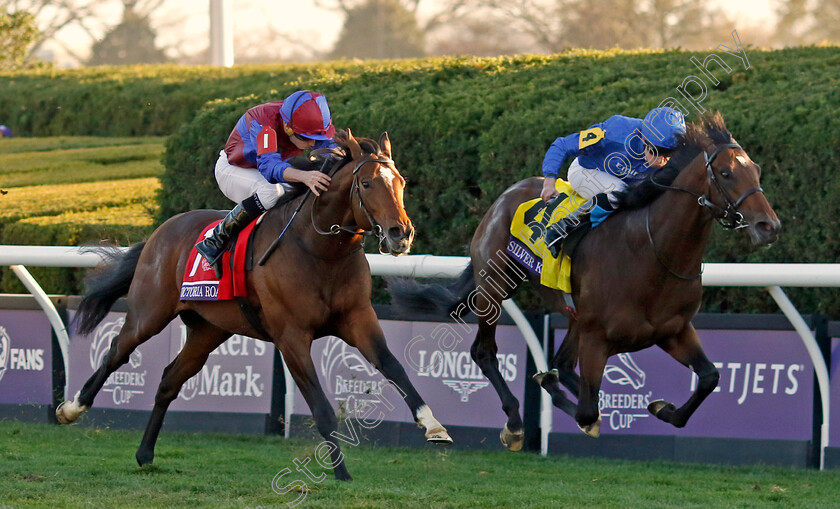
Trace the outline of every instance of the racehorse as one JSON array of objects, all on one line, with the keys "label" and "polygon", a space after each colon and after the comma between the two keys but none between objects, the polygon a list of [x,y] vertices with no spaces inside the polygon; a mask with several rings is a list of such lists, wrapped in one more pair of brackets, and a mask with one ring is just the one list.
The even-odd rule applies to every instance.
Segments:
[{"label": "racehorse", "polygon": [[[680,407],[659,399],[650,403],[648,409],[655,417],[681,428],[717,385],[720,374],[705,354],[691,320],[700,307],[702,293],[701,264],[714,219],[731,228],[746,229],[754,245],[767,245],[775,241],[781,224],[759,186],[760,168],[732,138],[719,113],[704,115],[698,124],[689,125],[686,136],[666,167],[652,172],[648,180],[624,194],[618,211],[582,238],[572,256],[571,274],[573,307],[567,305],[560,291],[533,283],[548,307],[570,317],[567,335],[550,362],[551,370],[533,377],[552,396],[553,404],[574,418],[586,434],[597,437],[600,433],[599,390],[608,357],[657,345],[700,377],[694,394]],[[496,360],[495,315],[487,310],[500,309],[500,302],[512,296],[526,277],[505,252],[513,215],[519,205],[540,195],[543,178],[530,178],[512,185],[495,201],[478,226],[470,247],[471,263],[452,286],[420,284],[410,280],[391,280],[388,289],[397,308],[444,312],[459,320],[463,310],[474,311],[478,319],[478,331],[471,349],[472,357],[499,394],[507,420],[499,438],[511,451],[521,448],[524,437],[518,402],[500,374]],[[578,399],[576,405],[565,395],[560,382]]]},{"label": "racehorse", "polygon": [[403,367],[389,350],[371,303],[371,274],[363,249],[363,233],[373,232],[380,240],[380,249],[396,256],[409,252],[415,231],[402,203],[405,181],[393,163],[387,132],[377,141],[353,137],[349,130],[336,134],[336,142],[343,150],[310,164],[317,169],[332,159],[330,190],[307,202],[308,192],[266,212],[254,235],[254,253],[264,253],[282,233],[297,205],[303,219],[291,223],[274,254],[247,274],[248,300],[259,320],[247,320],[236,301],[180,301],[181,282],[190,253],[203,227],[225,215],[225,211],[199,210],[176,215],[165,222],[145,242],[134,245],[123,254],[112,253],[102,269],[87,281],[89,289],[79,308],[79,333],[90,334],[119,297],[127,293],[128,313],[103,362],[72,401],[63,402],[55,412],[60,423],[71,423],[90,407],[109,375],[127,362],[132,351],[179,315],[188,328],[184,348],[164,371],[156,395],[154,408],[135,458],[141,466],[153,462],[155,443],[168,407],[184,383],[202,368],[209,354],[233,334],[241,334],[275,343],[313,414],[319,432],[329,444],[335,479],[350,480],[336,437],[337,418],[319,382],[309,350],[314,339],[334,335],[353,346],[399,390],[429,442],[446,444],[452,441],[408,379]]}]

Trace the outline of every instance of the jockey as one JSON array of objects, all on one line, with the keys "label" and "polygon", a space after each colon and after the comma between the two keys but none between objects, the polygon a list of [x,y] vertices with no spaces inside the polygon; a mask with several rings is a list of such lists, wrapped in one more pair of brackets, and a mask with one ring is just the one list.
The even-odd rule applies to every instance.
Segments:
[{"label": "jockey", "polygon": [[[591,212],[592,227],[596,226],[615,210],[617,203],[617,193],[626,190],[629,184],[645,180],[650,170],[660,168],[668,162],[671,152],[679,145],[686,132],[684,117],[680,111],[669,107],[659,107],[653,109],[642,119],[616,115],[583,131],[555,139],[546,153],[542,166],[542,173],[545,178],[540,197],[547,202],[558,194],[555,187],[561,165],[570,157],[574,157],[567,174],[568,182],[577,193],[589,201],[581,206],[578,211]],[[544,239],[552,253],[557,256],[556,241],[566,236],[569,227],[579,223],[577,210],[549,228]]]},{"label": "jockey", "polygon": [[287,160],[302,154],[306,149],[338,147],[333,140],[335,131],[326,97],[318,93],[304,90],[294,92],[282,101],[271,102],[251,108],[239,119],[217,161],[215,168],[215,177],[223,194],[237,204],[213,230],[212,234],[197,244],[196,249],[214,267],[217,277],[221,277],[221,259],[230,239],[262,213],[276,204],[280,196],[292,188],[290,183],[303,183],[317,196],[329,186],[330,176],[317,171],[303,171],[293,167]]}]

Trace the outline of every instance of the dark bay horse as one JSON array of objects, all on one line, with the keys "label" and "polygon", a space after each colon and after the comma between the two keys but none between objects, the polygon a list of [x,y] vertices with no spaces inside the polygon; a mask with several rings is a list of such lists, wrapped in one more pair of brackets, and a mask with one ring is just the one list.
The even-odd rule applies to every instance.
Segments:
[{"label": "dark bay horse", "polygon": [[[570,317],[570,325],[564,340],[551,360],[549,372],[536,374],[535,380],[551,394],[554,405],[571,415],[587,435],[600,435],[599,390],[607,359],[611,356],[657,345],[700,377],[695,393],[680,407],[658,399],[647,407],[655,417],[682,428],[696,409],[716,387],[720,374],[706,356],[690,320],[701,306],[701,263],[714,219],[730,227],[746,229],[754,245],[767,245],[775,241],[780,223],[759,185],[760,168],[732,138],[719,114],[703,116],[699,124],[690,125],[684,141],[665,168],[656,171],[648,181],[624,195],[622,208],[583,238],[573,255],[571,277],[577,317],[568,311],[561,293],[533,282],[548,307]],[[512,216],[519,205],[540,195],[543,178],[529,178],[509,187],[492,205],[475,232],[470,249],[471,263],[453,286],[423,285],[407,280],[392,280],[389,288],[395,305],[404,309],[439,310],[458,318],[468,302],[480,325],[470,353],[499,394],[507,420],[500,439],[511,451],[520,449],[524,436],[519,404],[499,372],[496,359],[495,316],[480,310],[499,309],[502,299],[510,298],[525,279],[505,252]],[[560,382],[577,398],[576,406],[559,386]],[[505,268],[503,277],[486,275],[499,274],[498,268]]]},{"label": "dark bay horse", "polygon": [[[311,410],[320,434],[329,442],[335,477],[340,480],[351,480],[336,438],[337,418],[319,382],[309,351],[315,338],[335,335],[357,349],[398,388],[430,443],[451,443],[451,439],[412,385],[400,363],[389,350],[371,303],[371,273],[362,248],[363,232],[372,230],[380,237],[380,248],[396,256],[409,252],[415,231],[402,203],[405,181],[391,159],[391,144],[385,132],[378,142],[363,138],[355,139],[349,131],[336,134],[336,141],[344,152],[331,168],[332,180],[328,192],[303,204],[300,216],[289,228],[274,254],[247,274],[248,300],[259,316],[264,334],[247,320],[236,301],[179,301],[181,282],[191,249],[203,227],[224,215],[226,211],[200,210],[180,214],[166,221],[147,240],[112,258],[89,282],[89,289],[80,306],[79,333],[90,334],[119,297],[127,293],[128,314],[104,361],[72,401],[64,402],[55,412],[61,423],[73,422],[90,407],[109,375],[127,362],[132,351],[180,315],[188,330],[184,348],[164,371],[151,416],[135,458],[141,465],[153,462],[155,443],[169,404],[175,399],[184,383],[201,369],[210,353],[235,333],[275,343]],[[268,210],[255,234],[254,251],[259,257],[279,235],[304,195]]]}]

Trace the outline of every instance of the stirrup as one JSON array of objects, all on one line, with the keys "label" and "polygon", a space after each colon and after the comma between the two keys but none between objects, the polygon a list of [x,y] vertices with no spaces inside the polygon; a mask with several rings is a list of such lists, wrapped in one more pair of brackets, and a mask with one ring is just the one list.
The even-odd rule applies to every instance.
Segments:
[{"label": "stirrup", "polygon": [[216,253],[208,253],[208,244],[205,239],[197,244],[195,247],[197,251],[208,263],[213,269],[216,277],[221,280],[223,273],[222,262],[224,254],[226,250],[224,247]]}]

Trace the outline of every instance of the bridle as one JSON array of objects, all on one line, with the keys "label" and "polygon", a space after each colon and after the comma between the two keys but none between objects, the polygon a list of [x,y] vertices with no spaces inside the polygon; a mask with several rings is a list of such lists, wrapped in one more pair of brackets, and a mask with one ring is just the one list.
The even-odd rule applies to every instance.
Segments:
[{"label": "bridle", "polygon": [[[381,158],[368,154],[366,158],[356,164],[353,170],[353,180],[350,191],[350,201],[352,206],[354,192],[358,197],[359,208],[364,212],[366,218],[371,225],[371,231],[363,230],[359,225],[347,226],[336,224],[331,225],[328,230],[323,230],[318,227],[315,222],[315,210],[318,198],[311,208],[311,223],[317,234],[324,235],[335,235],[345,232],[353,235],[376,236],[379,242],[379,250],[381,254],[389,254],[385,247],[386,239],[384,229],[372,216],[365,205],[359,185],[359,177],[358,173],[362,166],[369,163],[384,164],[393,164],[394,160],[387,158]],[[339,167],[337,164],[329,176],[331,177],[338,171]]]},{"label": "bridle", "polygon": [[[719,182],[712,169],[712,164],[718,154],[727,149],[743,149],[738,143],[726,143],[715,146],[710,155],[705,148],[703,151],[707,176],[707,188],[715,187],[726,203],[726,207],[722,208],[714,203],[704,194],[699,194],[688,189],[656,182],[655,177],[661,168],[656,169],[649,177],[649,181],[654,185],[663,189],[684,192],[696,197],[698,205],[710,210],[713,218],[717,220],[725,229],[741,229],[749,226],[739,208],[746,198],[756,193],[765,193],[761,187],[754,187],[744,192],[737,200],[733,201],[728,193]],[[646,233],[655,255],[660,264],[672,275],[682,280],[694,280],[702,275],[702,269],[696,274],[689,276],[685,276],[675,272],[663,261],[655,245],[650,226],[650,208],[648,208],[646,218]]]},{"label": "bridle", "polygon": [[742,214],[738,209],[745,199],[755,193],[764,193],[763,188],[755,187],[744,192],[737,200],[733,201],[728,193],[719,182],[712,169],[712,164],[718,154],[727,149],[743,149],[738,143],[727,143],[716,146],[710,155],[705,149],[703,151],[707,176],[708,187],[714,186],[726,203],[726,208],[722,208],[714,203],[703,194],[698,194],[688,189],[662,184],[655,181],[656,175],[661,168],[654,171],[649,178],[652,184],[663,189],[680,191],[696,196],[699,206],[707,208],[712,212],[712,216],[726,229],[741,229],[749,226]]}]

